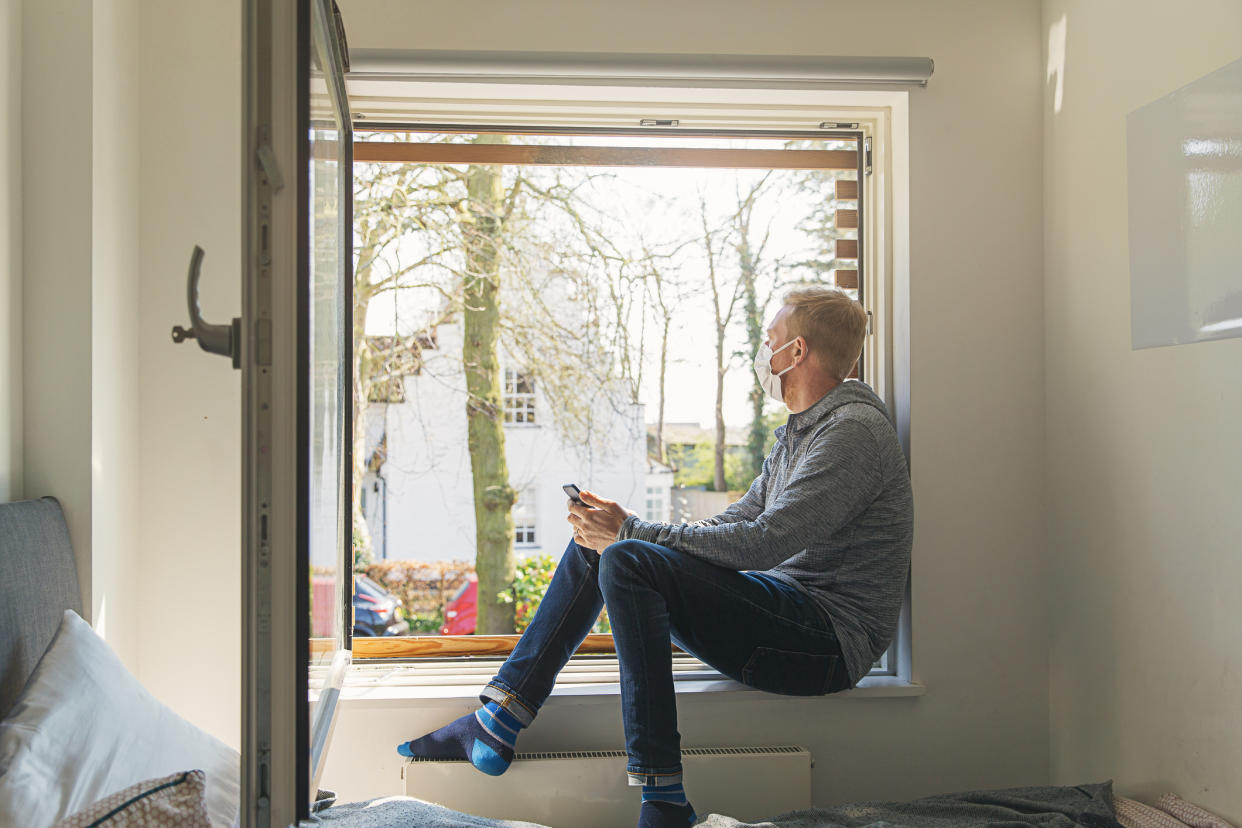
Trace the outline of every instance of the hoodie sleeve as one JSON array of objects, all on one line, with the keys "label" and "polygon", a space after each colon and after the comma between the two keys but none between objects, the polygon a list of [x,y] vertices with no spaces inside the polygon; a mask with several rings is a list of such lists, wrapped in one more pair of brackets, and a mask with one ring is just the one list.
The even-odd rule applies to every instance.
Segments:
[{"label": "hoodie sleeve", "polygon": [[764,570],[776,566],[816,542],[832,535],[864,510],[878,496],[881,485],[880,457],[877,442],[867,426],[853,419],[844,418],[830,422],[812,436],[806,453],[792,472],[784,489],[766,510],[752,500],[757,485],[767,477],[767,468],[744,498],[713,520],[729,518],[718,523],[674,524],[643,521],[634,516],[625,519],[617,539],[637,539],[659,544],[733,570]]}]

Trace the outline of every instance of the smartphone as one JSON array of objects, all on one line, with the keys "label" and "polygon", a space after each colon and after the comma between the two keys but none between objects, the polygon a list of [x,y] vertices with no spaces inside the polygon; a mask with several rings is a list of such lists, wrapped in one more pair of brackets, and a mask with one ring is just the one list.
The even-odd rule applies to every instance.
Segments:
[{"label": "smartphone", "polygon": [[580,505],[585,505],[580,496],[580,489],[573,483],[563,485],[563,489],[570,500]]}]

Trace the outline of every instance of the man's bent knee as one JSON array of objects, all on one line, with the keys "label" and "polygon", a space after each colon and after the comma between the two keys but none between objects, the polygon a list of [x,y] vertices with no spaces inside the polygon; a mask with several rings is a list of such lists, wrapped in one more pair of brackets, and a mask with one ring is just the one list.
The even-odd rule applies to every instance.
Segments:
[{"label": "man's bent knee", "polygon": [[642,541],[627,539],[611,544],[603,550],[600,559],[600,581],[601,589],[607,589],[609,584],[632,583],[635,579],[650,580],[659,568],[667,564],[667,557],[671,551],[657,545]]},{"label": "man's bent knee", "polygon": [[600,575],[601,587],[607,582],[630,578],[638,572],[641,559],[646,551],[645,546],[642,542],[631,540],[622,540],[605,547],[600,554]]}]

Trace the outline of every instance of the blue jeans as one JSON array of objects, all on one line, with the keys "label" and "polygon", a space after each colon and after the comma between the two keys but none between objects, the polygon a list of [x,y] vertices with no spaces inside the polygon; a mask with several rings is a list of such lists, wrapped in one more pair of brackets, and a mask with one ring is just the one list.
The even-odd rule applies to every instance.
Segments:
[{"label": "blue jeans", "polygon": [[589,632],[602,608],[607,605],[620,667],[622,707],[630,784],[672,784],[681,781],[680,738],[677,728],[671,643],[735,680],[758,689],[781,694],[815,696],[846,689],[851,684],[831,621],[803,592],[764,573],[732,571],[653,543],[628,539],[608,546],[602,555],[570,541],[532,621],[497,674],[479,696],[484,701],[496,701],[528,725],[550,693],[559,672]]}]

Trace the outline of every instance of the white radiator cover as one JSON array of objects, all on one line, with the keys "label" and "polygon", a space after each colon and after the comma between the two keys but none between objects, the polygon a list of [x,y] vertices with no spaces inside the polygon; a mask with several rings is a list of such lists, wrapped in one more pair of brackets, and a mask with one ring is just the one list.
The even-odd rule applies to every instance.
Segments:
[{"label": "white radiator cover", "polygon": [[[508,771],[500,777],[487,777],[465,761],[410,760],[401,768],[405,795],[484,817],[535,822],[555,828],[614,828],[636,824],[641,794],[639,788],[628,786],[625,751],[582,751],[547,753],[518,753]],[[718,812],[743,821],[758,821],[787,811],[811,807],[811,755],[805,748],[790,746],[682,749],[685,789],[699,817]]]}]

